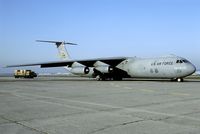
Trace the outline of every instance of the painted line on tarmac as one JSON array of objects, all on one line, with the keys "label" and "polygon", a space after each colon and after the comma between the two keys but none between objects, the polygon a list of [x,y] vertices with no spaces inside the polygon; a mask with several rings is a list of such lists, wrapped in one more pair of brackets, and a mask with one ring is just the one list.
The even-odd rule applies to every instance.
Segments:
[{"label": "painted line on tarmac", "polygon": [[172,92],[171,94],[170,92],[170,95],[179,96],[191,96],[191,94],[185,93]]}]

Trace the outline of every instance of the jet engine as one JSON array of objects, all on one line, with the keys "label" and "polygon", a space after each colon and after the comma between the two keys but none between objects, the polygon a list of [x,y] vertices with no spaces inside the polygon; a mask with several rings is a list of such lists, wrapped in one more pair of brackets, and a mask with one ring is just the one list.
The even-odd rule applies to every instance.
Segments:
[{"label": "jet engine", "polygon": [[112,73],[114,69],[114,68],[110,66],[105,65],[103,66],[98,66],[94,68],[98,71],[99,71],[104,74],[105,73]]},{"label": "jet engine", "polygon": [[89,67],[81,66],[77,66],[73,67],[70,71],[72,73],[77,75],[81,75],[88,74],[90,71]]}]

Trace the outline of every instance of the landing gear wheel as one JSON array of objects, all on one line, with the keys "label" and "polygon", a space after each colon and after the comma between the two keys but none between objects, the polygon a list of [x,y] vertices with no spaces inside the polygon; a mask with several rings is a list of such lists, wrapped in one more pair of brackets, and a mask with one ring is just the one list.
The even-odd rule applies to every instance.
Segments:
[{"label": "landing gear wheel", "polygon": [[97,82],[98,81],[102,80],[101,79],[101,78],[98,74],[96,77]]},{"label": "landing gear wheel", "polygon": [[105,81],[107,79],[105,77],[101,76],[97,75],[99,76],[96,76],[96,79],[99,81]]},{"label": "landing gear wheel", "polygon": [[183,80],[184,79],[180,78],[175,79],[178,81],[176,82],[183,82]]}]

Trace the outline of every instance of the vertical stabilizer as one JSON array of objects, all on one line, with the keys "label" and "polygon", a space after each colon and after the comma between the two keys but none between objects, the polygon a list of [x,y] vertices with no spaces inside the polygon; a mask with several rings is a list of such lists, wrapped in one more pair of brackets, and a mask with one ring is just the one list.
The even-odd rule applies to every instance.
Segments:
[{"label": "vertical stabilizer", "polygon": [[57,50],[58,48],[59,58],[62,60],[67,60],[71,59],[71,58],[68,52],[65,47],[64,42],[56,42]]},{"label": "vertical stabilizer", "polygon": [[48,41],[40,40],[36,40],[37,42],[41,42],[54,43],[56,46],[58,50],[59,56],[60,59],[63,60],[70,60],[71,58],[68,52],[65,47],[66,43],[68,45],[77,45],[77,44],[66,42],[62,41],[64,42],[58,41]]}]

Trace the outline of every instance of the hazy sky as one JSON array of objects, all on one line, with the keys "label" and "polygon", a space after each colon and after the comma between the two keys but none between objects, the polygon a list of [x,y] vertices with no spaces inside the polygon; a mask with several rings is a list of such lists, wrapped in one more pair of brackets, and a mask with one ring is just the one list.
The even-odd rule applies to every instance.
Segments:
[{"label": "hazy sky", "polygon": [[[80,44],[77,46],[67,46],[68,50],[72,57],[76,59],[101,57],[124,56],[154,57],[171,54],[173,54],[187,58],[196,65],[199,70],[200,64],[199,60],[200,54],[200,0],[0,0],[0,67],[7,65],[14,64],[42,62],[59,60],[57,51],[54,45],[34,42],[36,39],[53,40],[63,40]],[[1,72],[11,71],[9,69],[0,69]]]}]

